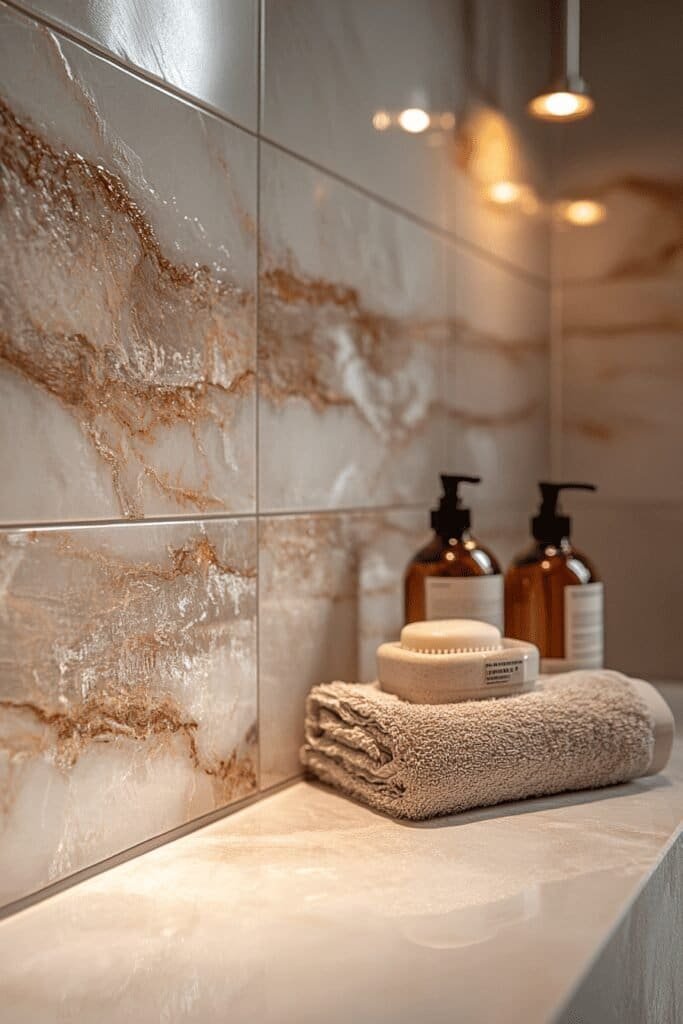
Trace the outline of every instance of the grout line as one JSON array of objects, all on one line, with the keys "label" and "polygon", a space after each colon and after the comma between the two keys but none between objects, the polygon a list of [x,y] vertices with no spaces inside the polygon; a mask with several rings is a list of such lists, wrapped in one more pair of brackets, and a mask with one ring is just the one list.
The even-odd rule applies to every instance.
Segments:
[{"label": "grout line", "polygon": [[0,921],[32,907],[77,885],[118,866],[200,830],[205,827],[255,805],[265,798],[273,796],[300,781],[300,777],[294,777],[263,790],[258,789],[241,799],[158,834],[64,877],[42,888],[0,907]]},{"label": "grout line", "polygon": [[[67,27],[46,15],[27,10],[16,0],[0,0],[0,7],[6,6],[22,16],[55,32],[85,50],[145,83],[186,103],[200,112],[211,115],[255,139],[259,139],[285,155],[343,185],[393,213],[406,219],[436,237],[458,246],[484,259],[503,270],[538,287],[548,287],[549,277],[525,269],[465,238],[407,209],[353,180],[265,135],[260,131],[261,97],[259,97],[258,130],[246,127],[206,101],[184,91],[165,80],[157,77],[139,66],[129,64],[91,39]],[[259,64],[258,75],[260,81],[261,69]]]},{"label": "grout line", "polygon": [[[257,751],[257,768],[258,785],[260,790],[262,777],[261,706],[261,649],[260,645],[261,623],[261,537],[259,511],[260,506],[260,365],[259,355],[260,349],[261,243],[261,142],[257,137],[256,146],[256,219],[255,348],[254,356],[255,378],[254,428],[255,473],[256,541],[255,561],[256,565],[255,597],[256,601],[256,629],[255,634],[256,670],[256,713],[258,742]],[[257,128],[260,129],[262,84],[261,70],[263,61],[262,37],[264,18],[264,10],[263,3],[258,3],[257,16],[258,20],[257,29]]]},{"label": "grout line", "polygon": [[7,6],[24,17],[57,33],[83,49],[121,70],[196,108],[201,112],[208,113],[253,137],[258,134],[255,130],[236,120],[207,101],[188,92],[166,79],[157,76],[148,70],[128,61],[109,50],[98,41],[44,13],[28,9],[18,0],[0,0],[0,7]]},{"label": "grout line", "polygon": [[314,160],[259,132],[261,141],[314,170],[349,188],[394,213],[404,218],[444,241],[461,247],[537,287],[548,288],[549,276],[535,273],[515,264],[469,240],[419,215],[408,209]]},{"label": "grout line", "polygon": [[226,512],[204,515],[200,514],[172,517],[156,517],[152,516],[139,519],[128,519],[112,518],[31,522],[19,521],[0,524],[0,532],[47,532],[59,530],[70,530],[119,527],[166,526],[216,522],[255,518],[255,512],[250,513],[238,512],[232,513]]},{"label": "grout line", "polygon": [[226,512],[214,514],[171,517],[151,517],[140,519],[106,519],[49,521],[45,522],[12,522],[0,524],[0,533],[19,532],[42,532],[119,527],[164,526],[186,525],[239,520],[252,520],[280,518],[303,518],[312,516],[368,515],[396,511],[423,509],[430,504],[431,499],[426,498],[422,501],[369,506],[362,506],[311,508],[243,513],[234,513]]}]

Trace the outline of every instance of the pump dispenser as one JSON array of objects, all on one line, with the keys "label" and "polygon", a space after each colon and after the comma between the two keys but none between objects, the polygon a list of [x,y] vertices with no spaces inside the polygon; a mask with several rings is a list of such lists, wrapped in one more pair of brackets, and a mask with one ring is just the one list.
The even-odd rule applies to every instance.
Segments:
[{"label": "pump dispenser", "polygon": [[535,543],[513,561],[505,577],[505,613],[506,635],[535,644],[541,653],[541,671],[547,673],[567,671],[580,668],[600,668],[603,663],[603,586],[589,560],[574,548],[570,540],[571,519],[558,508],[560,492],[567,489],[596,491],[593,484],[540,482],[539,486],[542,499],[538,514],[531,519],[531,528]]},{"label": "pump dispenser", "polygon": [[493,554],[470,533],[471,516],[468,508],[462,507],[459,491],[461,483],[478,484],[480,477],[457,475],[442,475],[443,494],[438,507],[431,512],[431,525],[435,533],[429,543],[416,554],[407,568],[405,576],[405,623],[427,620],[465,618],[487,622],[503,630],[503,579],[500,567]]}]

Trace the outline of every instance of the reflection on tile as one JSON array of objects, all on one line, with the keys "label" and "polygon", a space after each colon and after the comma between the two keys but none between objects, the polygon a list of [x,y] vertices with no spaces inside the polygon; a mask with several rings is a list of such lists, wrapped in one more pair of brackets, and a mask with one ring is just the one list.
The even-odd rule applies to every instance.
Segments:
[{"label": "reflection on tile", "polygon": [[273,148],[262,147],[262,222],[259,342],[261,508],[265,511],[375,505],[430,500],[441,464],[442,412],[440,405],[440,371],[451,328],[445,317],[442,242],[414,223]]},{"label": "reflection on tile", "polygon": [[683,185],[652,179],[616,181],[598,192],[609,213],[604,223],[590,228],[566,228],[559,233],[558,247],[562,258],[562,287],[563,473],[569,476],[581,475],[597,483],[603,496],[616,499],[683,500],[683,476],[681,472],[683,420],[681,389],[683,381],[683,293],[681,287],[681,241],[683,234],[679,214]]},{"label": "reflection on tile", "polygon": [[[320,4],[310,0],[269,1],[265,3],[263,121],[265,136],[424,218],[534,273],[548,276],[548,231],[543,206],[547,137],[525,114],[524,105],[545,74],[548,39],[547,19],[530,0],[510,5],[427,0],[423,2],[346,0],[343,4]],[[378,132],[372,118],[380,111],[395,115],[405,108],[420,108],[431,113],[434,122],[424,133],[412,134],[394,127]],[[491,202],[491,187],[503,181],[518,189],[513,202]]]},{"label": "reflection on tile", "polygon": [[0,519],[34,521],[250,510],[254,509],[255,209],[255,140],[171,97],[6,9],[1,13],[0,112],[4,201],[0,210],[0,432]]},{"label": "reflection on tile", "polygon": [[134,844],[244,796],[256,788],[255,525],[247,519],[206,524],[140,525],[0,533],[0,789],[4,795],[0,811],[0,902],[8,902]]},{"label": "reflection on tile", "polygon": [[537,479],[546,472],[549,457],[547,427],[549,400],[549,301],[547,288],[527,281],[501,267],[454,245],[449,248],[447,265],[450,279],[455,282],[454,297],[456,346],[454,352],[455,370],[449,372],[446,383],[452,398],[448,409],[451,419],[452,450],[456,453],[458,472],[479,474],[483,478],[476,497],[481,502],[533,502]]},{"label": "reflection on tile", "polygon": [[650,679],[681,679],[683,675],[677,629],[683,604],[683,549],[680,538],[683,521],[683,502],[660,503],[642,502],[603,502],[599,497],[583,499],[577,496],[572,500],[575,545],[592,559],[605,584],[605,640],[606,662],[610,667]]},{"label": "reflection on tile", "polygon": [[21,6],[55,21],[107,51],[120,60],[208,104],[252,130],[257,127],[257,34],[258,4],[253,0],[203,0],[199,3],[189,3],[185,0],[164,0],[163,4],[137,0],[96,0],[86,3],[81,0],[20,0]]},{"label": "reflection on tile", "polygon": [[[582,19],[582,63],[599,102],[594,115],[563,132],[556,170],[558,194],[564,199],[588,199],[602,203],[606,217],[601,223],[581,227],[557,221],[558,289],[561,299],[561,474],[593,480],[600,490],[576,519],[576,533],[606,579],[606,653],[609,664],[643,675],[682,677],[678,638],[671,627],[681,606],[679,542],[683,492],[683,403],[680,396],[683,379],[683,178],[683,136],[671,127],[680,121],[679,12],[675,5],[660,4],[654,19],[649,5],[632,5],[627,13],[617,0],[605,0],[600,4],[586,4]],[[617,60],[604,59],[606,32]],[[623,75],[623,68],[638,66],[639,75]]]},{"label": "reflection on tile", "polygon": [[260,524],[260,696],[261,786],[273,785],[299,772],[298,749],[302,739],[305,695],[313,684],[334,679],[369,680],[375,676],[375,650],[380,643],[397,636],[403,621],[403,572],[428,531],[429,516],[426,510],[401,510],[379,513],[264,518]]}]

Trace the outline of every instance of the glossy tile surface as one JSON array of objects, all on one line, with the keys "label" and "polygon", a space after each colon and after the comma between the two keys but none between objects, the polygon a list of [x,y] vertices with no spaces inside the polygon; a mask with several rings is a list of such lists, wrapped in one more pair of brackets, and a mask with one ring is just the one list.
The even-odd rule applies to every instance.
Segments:
[{"label": "glossy tile surface", "polygon": [[442,242],[432,234],[345,185],[266,145],[261,155],[261,264],[259,338],[260,511],[355,507],[429,501],[441,466],[444,416],[440,382],[445,350],[451,339],[446,312]]},{"label": "glossy tile surface", "polygon": [[683,502],[658,503],[650,502],[606,502],[597,497],[593,499],[576,500],[571,503],[575,541],[578,547],[590,557],[605,582],[605,662],[615,668],[630,671],[645,678],[681,678],[682,671],[677,626],[683,606],[683,549],[680,539],[683,522]]},{"label": "glossy tile surface", "polygon": [[380,643],[397,637],[403,624],[403,575],[406,565],[425,538],[429,524],[428,510],[396,510],[365,514],[317,515],[265,518],[260,521],[260,692],[261,782],[264,788],[300,773],[298,750],[303,738],[304,704],[308,691],[315,683],[340,679],[366,681],[376,677],[375,652]]},{"label": "glossy tile surface", "polygon": [[189,3],[184,0],[166,0],[161,4],[144,0],[47,0],[20,0],[20,6],[61,25],[108,52],[118,59],[215,108],[246,127],[256,131],[257,124],[258,56],[257,52],[258,0],[201,0]]},{"label": "glossy tile surface", "polygon": [[[251,792],[257,784],[255,736],[260,730],[263,788],[296,775],[305,694],[321,678],[371,678],[376,645],[400,629],[404,566],[424,538],[443,471],[480,472],[486,481],[473,505],[477,530],[503,558],[526,527],[528,495],[545,457],[547,234],[543,201],[544,143],[522,113],[538,58],[545,60],[547,27],[533,4],[407,2],[264,3],[261,39],[262,139],[256,137],[258,2],[251,0],[153,3],[20,0],[10,8],[0,2],[0,523],[8,524],[0,567],[0,732],[12,800],[3,809],[0,867],[7,901]],[[376,110],[411,105],[441,111],[447,121],[423,135],[374,130]],[[492,203],[490,187],[509,178],[517,189],[513,203]],[[261,621],[256,620],[256,530],[262,568]],[[255,634],[261,642],[261,709],[257,724]],[[19,527],[53,523],[58,529],[25,533]],[[234,513],[263,516],[260,521],[223,519]]]},{"label": "glossy tile surface", "polygon": [[[359,0],[321,4],[314,0],[266,1],[264,13],[263,135],[422,217],[540,276],[548,276],[548,229],[543,207],[547,136],[526,118],[523,107],[545,73],[549,26],[535,4],[451,3],[446,0],[385,0],[369,4]],[[380,132],[372,125],[375,115],[388,112],[395,118],[406,107],[429,111],[434,122],[426,132],[413,135],[395,126]],[[502,181],[515,186],[515,201],[500,203],[491,200],[491,187]]]},{"label": "glossy tile surface", "polygon": [[450,398],[447,402],[451,418],[447,450],[455,452],[458,472],[481,475],[482,483],[476,490],[476,502],[517,504],[535,501],[537,480],[547,472],[549,453],[548,439],[550,334],[548,290],[462,248],[453,245],[447,252],[448,280],[454,282],[454,291],[449,290],[455,343],[445,383]]},{"label": "glossy tile surface", "polygon": [[95,862],[252,792],[256,786],[256,690],[255,525],[247,519],[206,524],[138,525],[0,533],[0,811],[0,903],[9,902]]},{"label": "glossy tile surface", "polygon": [[[559,330],[558,361],[561,432],[557,473],[565,477],[591,480],[600,488],[594,499],[582,501],[574,523],[586,553],[594,559],[605,580],[607,657],[616,665],[633,664],[642,675],[683,677],[677,637],[671,627],[683,606],[680,582],[680,534],[683,511],[683,267],[682,254],[683,144],[680,130],[681,65],[678,56],[679,16],[673,5],[659,4],[656,11],[635,4],[627,9],[613,0],[586,6],[582,23],[584,71],[601,99],[593,116],[562,135],[556,170],[559,199],[586,199],[601,204],[604,221],[590,226],[573,227],[558,219],[556,235]],[[605,59],[604,40],[608,32],[612,42],[609,59]],[[623,71],[638,66],[638,76]]]},{"label": "glossy tile surface", "polygon": [[[646,899],[652,870],[674,871],[678,862],[666,848],[679,829],[683,805],[683,763],[680,747],[666,775],[591,793],[525,801],[416,827],[401,825],[320,788],[301,783],[213,825],[94,878],[0,924],[1,994],[7,1024],[77,1019],[84,1024],[148,1020],[223,1022],[229,1005],[231,1021],[371,1022],[511,1022],[543,1024],[554,1018],[640,891]],[[622,990],[643,975],[621,980]]]},{"label": "glossy tile surface", "polygon": [[253,510],[255,467],[254,410],[255,324],[255,189],[256,143],[251,137],[118,69],[6,8],[0,9],[0,79],[4,201],[0,213],[0,518],[7,522],[105,518]]},{"label": "glossy tile surface", "polygon": [[681,386],[683,379],[683,270],[679,253],[682,234],[679,211],[683,193],[683,183],[653,178],[610,182],[600,190],[600,200],[609,210],[605,223],[587,228],[566,227],[559,232],[562,280],[563,472],[569,477],[583,476],[599,485],[602,496],[611,499],[663,501],[683,499],[682,447],[683,417]]}]

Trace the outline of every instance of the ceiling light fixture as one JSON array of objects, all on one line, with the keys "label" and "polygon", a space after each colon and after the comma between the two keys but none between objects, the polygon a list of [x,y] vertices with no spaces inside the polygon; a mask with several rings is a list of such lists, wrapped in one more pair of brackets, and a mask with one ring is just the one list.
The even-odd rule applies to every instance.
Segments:
[{"label": "ceiling light fixture", "polygon": [[578,120],[592,114],[595,104],[580,73],[580,0],[553,0],[552,11],[552,69],[551,82],[547,89],[529,102],[527,109],[532,117],[551,122],[564,122]]}]

